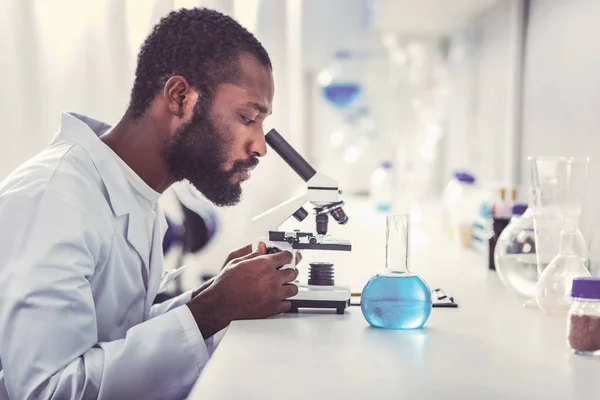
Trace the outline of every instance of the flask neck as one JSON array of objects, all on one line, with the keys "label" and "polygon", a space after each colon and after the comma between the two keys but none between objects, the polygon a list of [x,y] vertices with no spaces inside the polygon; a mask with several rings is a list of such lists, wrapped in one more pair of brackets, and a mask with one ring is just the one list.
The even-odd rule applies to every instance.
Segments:
[{"label": "flask neck", "polygon": [[386,271],[398,273],[410,273],[409,266],[409,232],[410,230],[409,215],[394,215],[387,217],[386,224]]},{"label": "flask neck", "polygon": [[560,239],[560,249],[559,251],[561,255],[576,255],[574,246],[575,246],[577,230],[578,228],[577,220],[569,218],[564,218],[563,221]]},{"label": "flask neck", "polygon": [[576,232],[565,231],[561,231],[560,244],[560,255],[576,255],[574,248],[576,237]]}]

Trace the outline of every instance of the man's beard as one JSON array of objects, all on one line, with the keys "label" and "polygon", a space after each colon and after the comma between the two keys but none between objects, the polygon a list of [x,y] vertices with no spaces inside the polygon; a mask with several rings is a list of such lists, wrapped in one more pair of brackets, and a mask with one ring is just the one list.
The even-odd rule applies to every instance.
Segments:
[{"label": "man's beard", "polygon": [[163,151],[163,157],[171,174],[178,180],[187,179],[209,200],[217,206],[232,206],[239,203],[242,192],[241,183],[231,183],[231,179],[234,175],[254,166],[258,163],[258,159],[254,157],[243,161],[237,160],[229,171],[222,168],[227,161],[227,156],[233,136],[230,130],[225,126],[218,128],[211,120],[208,112],[202,112],[200,107],[196,107],[191,121],[180,127],[168,143]]}]

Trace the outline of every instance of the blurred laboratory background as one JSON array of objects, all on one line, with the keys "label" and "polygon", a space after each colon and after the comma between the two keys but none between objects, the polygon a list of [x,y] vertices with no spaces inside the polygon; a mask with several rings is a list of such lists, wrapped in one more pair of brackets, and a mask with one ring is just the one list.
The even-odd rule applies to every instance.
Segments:
[{"label": "blurred laboratory background", "polygon": [[[484,273],[494,274],[495,263],[508,254],[532,252],[533,224],[527,213],[531,189],[531,156],[590,156],[579,227],[581,253],[593,274],[600,274],[600,215],[596,207],[600,194],[596,183],[600,177],[600,42],[600,1],[583,0],[0,0],[0,121],[0,178],[49,144],[58,127],[61,111],[73,111],[115,124],[126,108],[134,74],[137,50],[153,24],[170,11],[181,7],[208,6],[234,17],[261,41],[272,58],[276,90],[272,116],[267,119],[316,169],[336,179],[344,193],[348,226],[331,226],[330,234],[352,241],[354,256],[341,256],[335,272],[357,290],[384,264],[385,215],[410,213],[413,223],[411,245],[417,261],[412,268],[419,273],[419,253],[444,252],[470,252]],[[245,231],[255,216],[306,189],[303,181],[271,150],[244,188],[243,203],[233,208],[217,209],[181,185],[161,198],[171,225],[165,244],[168,269],[187,264],[177,290],[192,287],[219,271],[229,251],[254,240]],[[513,276],[502,270],[501,281],[518,296],[533,297],[538,271],[535,258]],[[344,257],[357,257],[362,263],[343,269]],[[499,235],[508,224],[514,239]]]}]

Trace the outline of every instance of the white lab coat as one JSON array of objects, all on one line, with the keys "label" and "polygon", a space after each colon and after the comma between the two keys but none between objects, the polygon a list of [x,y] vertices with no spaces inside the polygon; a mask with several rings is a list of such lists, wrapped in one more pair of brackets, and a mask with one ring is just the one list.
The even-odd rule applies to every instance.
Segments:
[{"label": "white lab coat", "polygon": [[49,148],[24,164],[0,184],[0,399],[180,399],[186,397],[209,357],[210,343],[205,342],[188,308],[182,305],[191,299],[189,292],[161,305],[151,305],[164,278],[161,241],[167,224],[157,204],[153,235],[150,243],[130,187],[109,148],[97,138],[110,127],[103,123],[73,114],[63,114],[60,129]]}]

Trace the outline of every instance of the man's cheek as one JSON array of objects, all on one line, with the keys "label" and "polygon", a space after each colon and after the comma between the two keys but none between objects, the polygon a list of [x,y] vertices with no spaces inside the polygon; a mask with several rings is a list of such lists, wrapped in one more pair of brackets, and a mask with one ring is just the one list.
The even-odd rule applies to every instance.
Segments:
[{"label": "man's cheek", "polygon": [[226,161],[221,167],[223,171],[228,172],[232,172],[233,169],[235,164],[233,161]]}]

